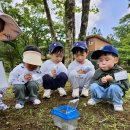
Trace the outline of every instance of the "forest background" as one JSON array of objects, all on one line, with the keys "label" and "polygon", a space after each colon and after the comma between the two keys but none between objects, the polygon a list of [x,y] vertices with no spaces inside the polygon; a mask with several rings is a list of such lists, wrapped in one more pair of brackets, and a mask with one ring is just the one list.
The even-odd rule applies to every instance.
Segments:
[{"label": "forest background", "polygon": [[[49,0],[24,0],[20,3],[18,3],[12,4],[13,0],[5,0],[1,1],[1,3],[2,11],[10,15],[15,19],[22,30],[23,33],[20,37],[13,41],[8,41],[5,45],[2,41],[1,43],[0,50],[0,58],[4,63],[5,68],[6,72],[10,72],[13,68],[21,62],[22,62],[22,56],[23,48],[27,45],[35,45],[41,48],[43,56],[43,60],[49,59],[48,58],[48,48],[51,42],[58,41],[62,43],[65,47],[65,64],[67,65],[71,62],[72,58],[72,55],[70,50],[73,43],[79,40],[87,41],[86,40],[86,36],[94,34],[97,34],[103,36],[100,30],[100,28],[98,29],[94,26],[91,32],[87,33],[88,23],[88,16],[90,12],[96,14],[100,12],[100,10],[95,6],[91,6],[90,8],[90,4],[91,0],[82,0],[82,7],[80,7],[75,4],[75,0],[51,0],[52,4],[53,4],[53,8],[50,8],[49,4]],[[113,45],[117,48],[120,54],[120,63],[124,65],[129,72],[130,72],[130,36],[130,14],[127,14],[122,17],[119,22],[119,26],[113,28],[113,34],[109,34],[109,35],[105,37]],[[78,14],[76,13],[81,13],[81,19],[80,32],[77,38],[75,35],[76,33],[75,24],[75,14]],[[52,19],[51,12],[55,13],[56,19]],[[128,8],[130,7],[128,3]]]}]

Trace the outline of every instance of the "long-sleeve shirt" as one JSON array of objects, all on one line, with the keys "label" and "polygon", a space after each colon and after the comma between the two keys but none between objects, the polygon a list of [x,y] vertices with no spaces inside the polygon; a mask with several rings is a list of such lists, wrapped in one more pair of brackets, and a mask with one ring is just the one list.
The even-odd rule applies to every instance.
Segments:
[{"label": "long-sleeve shirt", "polygon": [[41,70],[41,74],[43,77],[46,73],[47,74],[51,76],[52,76],[51,70],[52,71],[54,68],[56,71],[57,76],[59,73],[64,72],[67,76],[68,74],[68,73],[67,69],[63,63],[61,62],[60,62],[56,64],[51,60],[51,59],[46,61],[41,65],[40,72]]},{"label": "long-sleeve shirt", "polygon": [[39,84],[40,83],[41,84],[42,83],[41,76],[40,67],[37,67],[35,70],[31,71],[28,70],[23,63],[20,64],[13,69],[10,73],[9,78],[9,82],[8,80],[9,84],[15,85],[13,84],[24,84],[28,82],[29,81],[25,80],[24,76],[27,74],[31,74],[32,76],[32,80],[37,80]]},{"label": "long-sleeve shirt", "polygon": [[[96,83],[105,88],[110,86],[112,84],[116,84],[120,86],[123,90],[124,92],[129,89],[130,86],[129,83],[128,79],[125,79],[117,81],[116,80],[114,76],[114,72],[115,73],[122,71],[123,71],[123,67],[122,69],[119,65],[115,65],[113,68],[107,71],[102,71],[100,68],[96,70],[96,71],[93,77],[93,82]],[[102,76],[103,77],[107,75],[109,75],[113,77],[113,80],[112,80],[107,83],[102,83],[101,80]]]},{"label": "long-sleeve shirt", "polygon": [[81,69],[87,72],[90,71],[94,74],[95,72],[94,65],[87,59],[86,58],[83,64],[82,64],[78,62],[75,60],[71,63],[70,64],[68,67],[68,76],[71,72],[72,73],[75,71],[77,74],[77,71],[81,70]]}]

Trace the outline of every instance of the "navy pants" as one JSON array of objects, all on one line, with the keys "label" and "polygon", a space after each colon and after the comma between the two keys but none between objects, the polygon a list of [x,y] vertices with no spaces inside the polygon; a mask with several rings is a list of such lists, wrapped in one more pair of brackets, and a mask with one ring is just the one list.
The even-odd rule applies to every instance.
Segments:
[{"label": "navy pants", "polygon": [[64,88],[66,83],[68,79],[67,75],[63,72],[60,73],[60,74],[56,76],[56,78],[51,77],[50,75],[46,74],[43,76],[43,85],[44,89],[47,89],[56,90],[56,89],[61,87]]}]

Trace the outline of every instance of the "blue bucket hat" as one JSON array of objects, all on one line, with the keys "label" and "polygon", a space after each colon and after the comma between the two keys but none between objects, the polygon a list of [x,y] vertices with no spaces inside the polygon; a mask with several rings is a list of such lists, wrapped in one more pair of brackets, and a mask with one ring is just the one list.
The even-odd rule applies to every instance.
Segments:
[{"label": "blue bucket hat", "polygon": [[116,48],[111,45],[107,45],[102,47],[101,46],[100,50],[97,50],[92,53],[91,58],[92,59],[97,59],[103,54],[108,53],[112,53],[116,55],[118,58],[118,54],[119,55],[117,50],[116,49]]},{"label": "blue bucket hat", "polygon": [[62,44],[59,42],[54,42],[50,44],[49,48],[49,52],[52,53],[56,47],[59,47],[64,48]]},{"label": "blue bucket hat", "polygon": [[73,49],[78,48],[84,49],[84,50],[88,49],[87,45],[82,41],[81,41],[74,43],[72,47],[71,51],[73,51]]}]

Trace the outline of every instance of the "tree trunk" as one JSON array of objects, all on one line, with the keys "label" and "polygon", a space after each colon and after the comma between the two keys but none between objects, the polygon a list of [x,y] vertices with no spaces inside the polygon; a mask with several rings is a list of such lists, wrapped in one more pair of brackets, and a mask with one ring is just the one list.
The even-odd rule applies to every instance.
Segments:
[{"label": "tree trunk", "polygon": [[89,13],[90,1],[92,0],[82,0],[82,11],[81,24],[79,38],[77,39],[84,41],[86,41],[86,35],[88,23],[88,19]]},{"label": "tree trunk", "polygon": [[74,13],[75,15],[74,10],[75,4],[75,0],[66,0],[65,3],[65,15],[64,19],[65,25],[66,38],[65,51],[65,65],[68,66],[68,65],[71,61],[73,57],[71,51],[72,46],[75,41],[75,18]]},{"label": "tree trunk", "polygon": [[50,29],[51,37],[53,42],[56,41],[57,41],[56,35],[54,29],[53,22],[51,18],[50,11],[48,5],[47,0],[43,0],[44,6],[44,7],[48,21],[48,25]]}]

